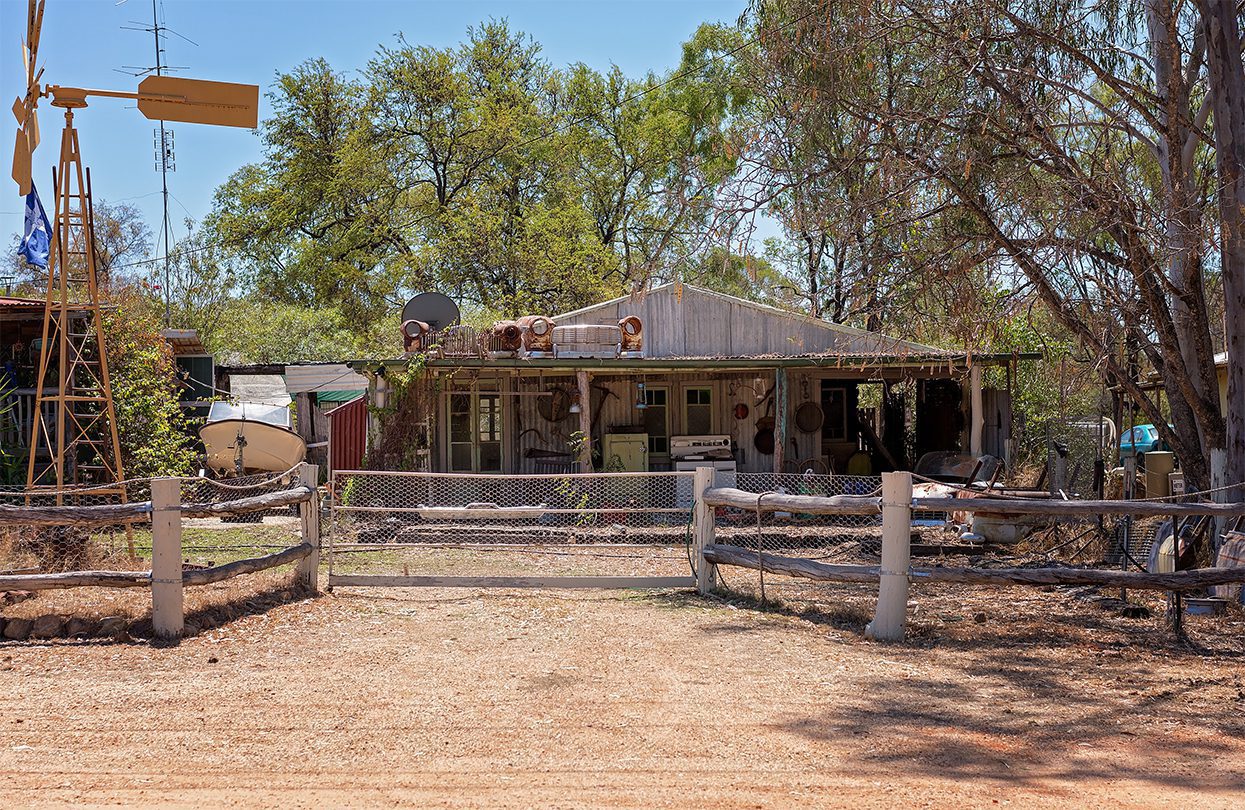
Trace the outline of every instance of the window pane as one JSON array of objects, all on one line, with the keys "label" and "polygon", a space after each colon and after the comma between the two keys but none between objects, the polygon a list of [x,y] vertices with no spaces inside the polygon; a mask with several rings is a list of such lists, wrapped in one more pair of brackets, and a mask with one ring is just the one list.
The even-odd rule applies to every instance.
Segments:
[{"label": "window pane", "polygon": [[450,437],[452,442],[471,442],[471,426],[470,413],[456,413],[451,413],[450,422]]},{"label": "window pane", "polygon": [[833,386],[823,385],[822,394],[822,407],[824,418],[822,432],[822,439],[832,441],[842,441],[847,439],[846,424],[847,419],[846,408],[846,389],[840,386]]},{"label": "window pane", "polygon": [[500,396],[493,394],[479,396],[479,437],[481,441],[499,441],[501,436],[501,427]]},{"label": "window pane", "polygon": [[712,418],[711,409],[707,406],[698,405],[694,406],[689,406],[687,414],[687,429],[689,434],[696,435],[703,435],[711,433],[712,429]]},{"label": "window pane", "polygon": [[501,470],[501,443],[496,441],[489,441],[480,443],[480,471],[485,472],[496,472]]},{"label": "window pane", "polygon": [[464,471],[468,472],[472,471],[472,445],[469,443],[455,443],[451,445],[451,471]]}]

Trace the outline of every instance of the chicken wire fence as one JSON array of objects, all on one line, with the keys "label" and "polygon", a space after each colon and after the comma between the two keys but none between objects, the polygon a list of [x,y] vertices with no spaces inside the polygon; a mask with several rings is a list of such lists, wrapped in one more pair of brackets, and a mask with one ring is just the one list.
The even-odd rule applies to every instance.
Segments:
[{"label": "chicken wire fence", "polygon": [[[714,542],[725,545],[735,545],[793,556],[824,556],[827,550],[850,544],[879,545],[881,538],[881,513],[844,515],[816,515],[790,511],[762,511],[759,518],[756,509],[720,508],[716,510]],[[770,493],[829,497],[843,495],[879,495],[881,484],[880,476],[827,475],[803,473],[738,472],[731,475],[734,483],[724,483],[719,475],[718,483],[762,496]]]},{"label": "chicken wire fence", "polygon": [[689,573],[689,547],[693,494],[692,472],[616,473],[512,476],[395,472],[335,471],[329,485],[330,519],[326,550],[330,574],[475,575],[595,575],[676,576]]},{"label": "chicken wire fence", "polygon": [[[0,574],[43,573],[104,569],[113,570],[144,570],[150,568],[152,537],[148,516],[127,523],[75,526],[39,526],[8,523],[0,527]],[[262,511],[214,518],[184,518],[182,522],[183,561],[187,569],[204,568],[278,551],[301,542],[301,525],[297,505]],[[96,506],[151,501],[151,478],[125,480],[117,484],[66,488],[60,494],[44,489],[26,491],[24,487],[0,487],[0,505],[42,507]],[[181,504],[221,502],[286,490],[301,485],[297,469],[281,473],[249,476],[222,481],[198,477],[180,478]]]},{"label": "chicken wire fence", "polygon": [[[691,526],[694,501],[693,472],[491,475],[350,471],[336,471],[330,483],[331,516],[326,547],[331,574],[548,574],[681,575],[693,568]],[[762,547],[794,554],[861,537],[880,538],[879,515],[819,516],[771,513],[762,515]],[[757,493],[780,492],[815,495],[876,494],[881,478],[866,476],[717,472],[716,485]],[[756,511],[719,508],[716,512],[717,541],[757,547]]]}]

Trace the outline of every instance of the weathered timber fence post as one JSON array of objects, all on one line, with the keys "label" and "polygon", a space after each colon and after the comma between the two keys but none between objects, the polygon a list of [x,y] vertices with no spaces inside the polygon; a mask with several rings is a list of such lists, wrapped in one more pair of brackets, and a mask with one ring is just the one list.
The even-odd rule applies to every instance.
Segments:
[{"label": "weathered timber fence post", "polygon": [[182,635],[184,627],[184,606],[182,552],[181,480],[177,478],[158,478],[151,481],[152,507],[152,561],[151,582],[153,627],[156,636],[165,639],[176,639]]},{"label": "weathered timber fence post", "polygon": [[[1211,449],[1210,460],[1210,485],[1213,490],[1211,500],[1217,503],[1229,503],[1228,493],[1223,488],[1228,484],[1227,477],[1227,455],[1226,450],[1219,448]],[[1218,551],[1221,544],[1223,535],[1227,528],[1228,518],[1224,516],[1216,516],[1213,521],[1213,532],[1211,546],[1212,555],[1211,560],[1212,565],[1217,565]]]},{"label": "weathered timber fence post", "polygon": [[882,474],[882,545],[879,592],[874,620],[866,626],[866,636],[873,639],[897,641],[903,639],[909,589],[912,477],[910,472],[895,472]]},{"label": "weathered timber fence post", "polygon": [[318,574],[320,563],[320,509],[318,487],[319,465],[304,463],[299,467],[299,480],[302,485],[309,486],[312,491],[311,497],[299,504],[302,542],[310,545],[312,549],[311,553],[299,561],[297,568],[298,579],[313,593],[318,593]]},{"label": "weathered timber fence post", "polygon": [[717,567],[704,558],[704,548],[714,542],[715,520],[715,508],[705,502],[704,493],[714,485],[716,471],[711,467],[698,467],[694,469],[693,488],[694,492],[693,529],[693,537],[695,549],[697,588],[699,594],[704,595],[709,593],[717,587]]}]

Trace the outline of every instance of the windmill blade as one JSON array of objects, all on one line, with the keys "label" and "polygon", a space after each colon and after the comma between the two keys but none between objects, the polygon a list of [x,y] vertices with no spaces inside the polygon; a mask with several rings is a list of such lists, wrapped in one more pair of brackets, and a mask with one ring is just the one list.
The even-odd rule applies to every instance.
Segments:
[{"label": "windmill blade", "polygon": [[153,75],[144,79],[138,86],[138,109],[149,119],[253,128],[257,126],[259,89],[257,85],[238,84]]},{"label": "windmill blade", "polygon": [[29,5],[28,27],[27,31],[28,55],[28,62],[29,66],[27,78],[29,83],[34,73],[35,65],[37,61],[37,53],[44,11],[44,0],[38,0],[36,9],[36,0],[30,0]]},{"label": "windmill blade", "polygon": [[31,173],[32,157],[29,147],[29,140],[25,128],[17,130],[12,169],[12,177],[17,182],[21,195],[25,195],[29,193],[31,185]]},{"label": "windmill blade", "polygon": [[40,132],[38,122],[38,116],[37,109],[32,103],[26,123],[23,128],[26,132],[29,151],[32,155],[39,145],[40,141]]}]

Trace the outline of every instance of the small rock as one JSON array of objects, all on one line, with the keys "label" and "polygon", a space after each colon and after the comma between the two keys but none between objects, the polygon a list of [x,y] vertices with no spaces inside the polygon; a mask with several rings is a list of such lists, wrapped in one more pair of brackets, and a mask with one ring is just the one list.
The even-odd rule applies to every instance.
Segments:
[{"label": "small rock", "polygon": [[987,619],[987,616],[985,612],[977,612],[974,616],[974,621],[979,624],[985,623]]},{"label": "small rock", "polygon": [[46,614],[35,619],[30,633],[31,637],[41,639],[49,639],[61,637],[65,634],[65,618],[52,614]]},{"label": "small rock", "polygon": [[5,622],[4,633],[5,638],[13,640],[25,640],[30,634],[33,624],[32,620],[21,618],[10,619]]},{"label": "small rock", "polygon": [[212,664],[218,663],[219,661],[218,657],[212,656],[207,659],[207,663]]},{"label": "small rock", "polygon": [[66,636],[70,638],[85,638],[94,634],[95,628],[95,622],[91,620],[78,617],[73,617],[68,622],[66,626]]},{"label": "small rock", "polygon": [[115,616],[111,616],[102,618],[95,632],[96,637],[113,638],[117,637],[126,632],[127,626],[127,622],[123,617]]}]

